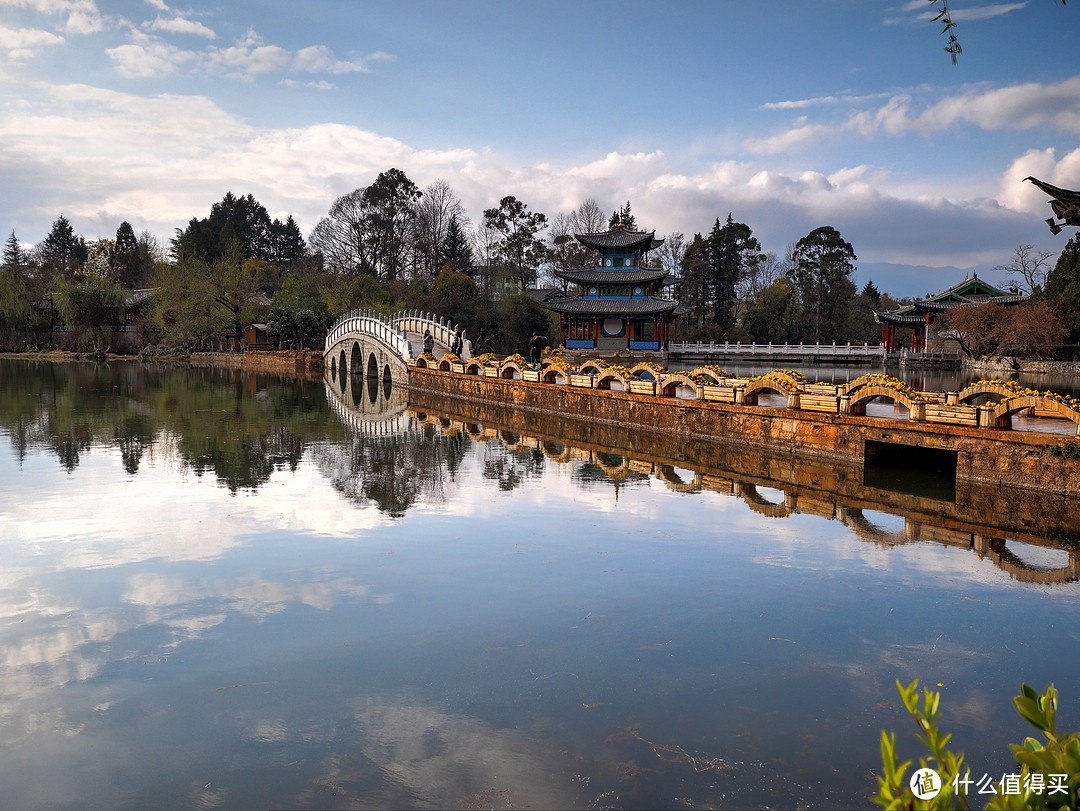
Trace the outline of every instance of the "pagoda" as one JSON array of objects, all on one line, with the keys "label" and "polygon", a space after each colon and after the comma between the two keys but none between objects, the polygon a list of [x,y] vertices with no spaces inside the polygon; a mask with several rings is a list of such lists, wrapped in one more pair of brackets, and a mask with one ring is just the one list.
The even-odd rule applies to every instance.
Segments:
[{"label": "pagoda", "polygon": [[556,272],[557,276],[575,286],[571,293],[548,298],[540,303],[544,308],[560,314],[560,343],[567,349],[593,350],[599,353],[626,351],[664,351],[675,335],[675,315],[681,312],[679,302],[663,297],[663,289],[669,273],[661,268],[645,266],[647,252],[662,245],[664,240],[655,238],[655,232],[627,230],[621,218],[616,226],[603,233],[575,234],[575,238],[588,249],[595,252],[593,266]]}]

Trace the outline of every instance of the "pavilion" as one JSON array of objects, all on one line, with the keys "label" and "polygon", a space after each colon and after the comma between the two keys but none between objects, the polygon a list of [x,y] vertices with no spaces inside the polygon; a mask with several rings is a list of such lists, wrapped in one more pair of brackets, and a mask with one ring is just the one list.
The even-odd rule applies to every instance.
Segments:
[{"label": "pavilion", "polygon": [[675,339],[675,316],[682,311],[679,302],[663,297],[663,289],[669,273],[660,267],[647,267],[647,252],[660,246],[664,240],[655,238],[655,232],[629,231],[620,220],[616,226],[603,233],[575,234],[575,238],[587,248],[595,252],[594,266],[555,272],[558,277],[574,285],[573,293],[549,297],[540,302],[543,307],[559,314],[559,343],[568,349],[594,350],[599,353],[626,351],[665,351],[670,341]]},{"label": "pavilion", "polygon": [[[1030,295],[1002,290],[973,275],[947,290],[922,299],[916,299],[910,304],[888,312],[874,313],[875,321],[882,325],[882,343],[889,354],[905,349],[915,352],[926,352],[928,345],[939,339],[942,343],[948,339],[948,334],[935,331],[933,322],[944,312],[961,307],[972,307],[991,302],[1003,306],[1012,306],[1027,301]],[[902,329],[911,330],[908,340],[902,339]]]}]

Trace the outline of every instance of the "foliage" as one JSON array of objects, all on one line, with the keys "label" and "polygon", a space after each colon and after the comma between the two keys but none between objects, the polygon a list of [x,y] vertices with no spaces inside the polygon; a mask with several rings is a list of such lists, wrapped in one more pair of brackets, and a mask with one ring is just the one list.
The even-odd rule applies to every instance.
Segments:
[{"label": "foliage", "polygon": [[621,225],[625,230],[634,231],[638,230],[636,221],[631,211],[631,205],[628,200],[623,207],[614,211],[609,219],[608,228],[609,230]]},{"label": "foliage", "polygon": [[533,335],[538,334],[545,336],[550,341],[555,332],[550,314],[526,294],[520,294],[503,301],[503,319],[507,347],[527,346]]},{"label": "foliage", "polygon": [[87,261],[88,252],[84,237],[75,235],[71,223],[62,214],[53,224],[49,233],[37,249],[41,266],[49,273],[69,278]]},{"label": "foliage", "polygon": [[1054,266],[1047,275],[1041,298],[1050,305],[1069,332],[1067,341],[1071,344],[1080,343],[1080,234],[1074,234],[1062,250]]},{"label": "foliage", "polygon": [[474,351],[490,348],[501,349],[503,344],[499,329],[499,317],[495,306],[487,292],[466,275],[445,268],[431,285],[430,310],[446,317],[465,331],[467,340],[471,340]]},{"label": "foliage", "polygon": [[946,311],[941,320],[941,328],[950,332],[966,355],[973,357],[1005,356],[1043,358],[1052,356],[1061,345],[1067,334],[1067,328],[1046,302],[1030,302],[1007,308],[991,301],[974,307],[959,307]]},{"label": "foliage", "polygon": [[717,218],[708,240],[709,289],[713,312],[713,321],[720,329],[723,336],[727,337],[735,322],[736,286],[740,278],[749,274],[762,259],[761,245],[747,224],[734,222],[730,212],[723,227]]},{"label": "foliage", "polygon": [[778,279],[759,293],[749,308],[744,318],[743,330],[759,343],[782,343],[798,339],[801,310],[797,292],[791,280],[787,277]]},{"label": "foliage", "polygon": [[1072,440],[1067,440],[1060,445],[1052,446],[1047,446],[1047,452],[1051,457],[1063,458],[1080,459],[1080,442]]},{"label": "foliage", "polygon": [[[1062,734],[1055,729],[1059,694],[1052,684],[1042,694],[1023,683],[1013,703],[1019,715],[1040,731],[1045,741],[1028,736],[1023,745],[1009,745],[1019,767],[1009,793],[998,791],[987,805],[987,809],[1046,809],[1075,808],[1080,784],[1080,733]],[[917,738],[929,751],[931,756],[919,758],[920,768],[933,768],[941,777],[941,791],[927,800],[916,797],[905,777],[911,761],[898,762],[895,733],[881,731],[882,774],[878,778],[879,790],[873,801],[886,809],[942,809],[969,808],[966,798],[967,789],[975,782],[970,780],[970,771],[964,768],[964,756],[947,748],[952,736],[941,732],[938,723],[940,694],[925,688],[920,708],[917,680],[905,687],[896,682],[903,704],[919,730]]]},{"label": "foliage", "polygon": [[798,291],[802,307],[805,339],[814,342],[841,340],[850,335],[849,314],[856,291],[852,278],[855,268],[853,262],[857,258],[851,244],[844,240],[838,231],[830,226],[821,226],[797,242],[793,253],[794,267],[791,272],[791,277]]},{"label": "foliage", "polygon": [[100,276],[84,276],[80,275],[72,279],[57,278],[53,291],[62,322],[75,332],[77,342],[85,345],[79,348],[99,350],[109,345],[103,335],[105,328],[118,326],[125,297],[123,290],[107,278]]},{"label": "foliage", "polygon": [[485,224],[498,235],[493,247],[494,257],[516,271],[520,288],[525,289],[535,284],[537,267],[545,256],[544,244],[536,235],[546,227],[547,218],[543,213],[529,211],[527,205],[510,194],[502,198],[498,207],[486,209],[484,213]]},{"label": "foliage", "polygon": [[154,303],[154,317],[157,324],[164,329],[168,339],[175,341],[207,337],[231,328],[237,337],[242,336],[245,324],[256,319],[263,301],[255,271],[258,269],[250,263],[235,263],[222,260],[210,264],[194,258],[162,267],[155,281],[161,290]]}]

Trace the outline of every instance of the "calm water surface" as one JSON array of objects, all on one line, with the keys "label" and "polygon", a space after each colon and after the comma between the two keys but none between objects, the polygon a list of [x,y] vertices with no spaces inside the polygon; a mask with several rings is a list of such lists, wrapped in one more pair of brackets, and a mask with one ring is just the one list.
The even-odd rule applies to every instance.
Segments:
[{"label": "calm water surface", "polygon": [[7,808],[474,808],[869,807],[881,727],[897,729],[904,757],[919,755],[893,686],[896,679],[943,686],[944,722],[975,772],[999,776],[1013,767],[1006,745],[1028,734],[1009,702],[1021,681],[1059,686],[1063,727],[1080,728],[1078,560],[1071,516],[1047,507],[1045,528],[1015,517],[1044,509],[1022,503],[972,519],[982,496],[947,483],[923,493],[834,471],[724,448],[670,447],[609,428],[595,435],[521,415],[504,426],[448,403],[407,403],[405,393],[356,382],[293,381],[221,371],[0,361],[0,783]]}]

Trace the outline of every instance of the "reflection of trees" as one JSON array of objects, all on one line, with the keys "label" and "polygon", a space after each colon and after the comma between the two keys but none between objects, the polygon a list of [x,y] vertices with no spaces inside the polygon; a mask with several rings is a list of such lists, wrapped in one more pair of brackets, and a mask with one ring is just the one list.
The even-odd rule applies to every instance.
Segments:
[{"label": "reflection of trees", "polygon": [[539,477],[543,472],[543,454],[538,448],[523,448],[512,452],[498,443],[488,442],[483,445],[483,477],[497,482],[501,491],[512,491],[527,479]]},{"label": "reflection of trees", "polygon": [[296,470],[308,443],[340,432],[336,421],[330,418],[322,383],[215,369],[196,370],[167,365],[67,363],[59,364],[20,360],[4,362],[0,370],[0,422],[21,462],[31,448],[43,448],[54,454],[66,470],[74,471],[84,455],[99,447],[116,447],[125,470],[133,476],[147,457],[171,456],[200,475],[211,472],[232,491],[260,486],[278,469]]},{"label": "reflection of trees", "polygon": [[448,497],[447,487],[452,483],[470,445],[461,435],[446,436],[431,427],[412,424],[405,432],[372,434],[358,433],[349,445],[327,444],[316,447],[313,451],[316,462],[335,488],[356,503],[373,502],[380,510],[397,517],[422,498],[436,502],[444,502]]}]

